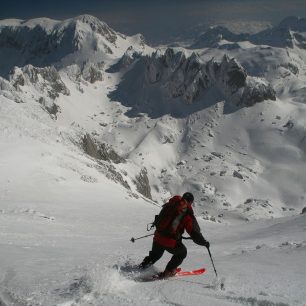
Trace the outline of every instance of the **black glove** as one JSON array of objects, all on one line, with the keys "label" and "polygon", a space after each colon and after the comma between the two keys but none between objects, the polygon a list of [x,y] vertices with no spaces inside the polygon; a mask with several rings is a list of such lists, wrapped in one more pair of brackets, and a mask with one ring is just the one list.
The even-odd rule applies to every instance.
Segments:
[{"label": "black glove", "polygon": [[210,244],[206,239],[203,245],[208,249],[209,249],[210,245]]}]

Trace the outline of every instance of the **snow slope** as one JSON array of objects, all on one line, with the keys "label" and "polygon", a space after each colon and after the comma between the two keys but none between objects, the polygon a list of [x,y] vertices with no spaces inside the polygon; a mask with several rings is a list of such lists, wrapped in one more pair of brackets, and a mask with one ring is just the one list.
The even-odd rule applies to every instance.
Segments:
[{"label": "snow slope", "polygon": [[[1,207],[0,211],[1,227],[1,273],[0,300],[2,305],[141,305],[173,305],[304,305],[305,255],[306,246],[305,235],[305,215],[247,223],[232,220],[230,225],[213,223],[198,219],[204,234],[212,243],[211,249],[218,272],[225,284],[225,289],[220,291],[206,251],[188,241],[189,256],[181,267],[189,269],[205,266],[208,271],[202,276],[151,283],[138,283],[122,274],[118,268],[137,263],[148,253],[152,239],[140,240],[134,244],[129,241],[131,237],[145,235],[145,226],[159,210],[154,204],[134,197],[122,187],[110,180],[95,169],[96,162],[78,151],[66,137],[65,130],[54,132],[53,122],[45,112],[33,103],[31,111],[26,103],[21,106],[2,99],[1,111],[6,113],[5,120],[1,120],[1,174]],[[155,267],[162,270],[170,256],[166,255]],[[14,120],[17,108],[20,113],[18,122]]]},{"label": "snow slope", "polygon": [[[236,41],[220,40],[216,47],[194,50],[180,48],[155,50],[145,45],[141,36],[125,37],[92,16],[84,15],[64,21],[56,21],[43,18],[28,21],[6,20],[0,22],[0,56],[1,60],[0,105],[0,305],[285,305],[305,305],[305,214],[299,215],[305,205],[305,49],[295,42],[290,49],[257,44],[251,41]],[[207,272],[201,276],[148,283],[140,283],[124,272],[129,266],[140,262],[150,249],[151,237],[130,243],[130,238],[146,235],[146,226],[160,209],[160,205],[172,195],[187,191],[196,195],[195,209],[203,234],[211,243],[211,250],[219,275],[216,279],[206,250],[186,240],[189,255],[182,265],[183,270],[206,267]],[[242,88],[254,98],[253,103],[237,103],[233,95],[240,97]],[[303,33],[303,22],[295,19],[282,22],[287,26],[293,22],[295,35]],[[163,269],[169,257],[168,253],[149,273]],[[263,88],[273,88],[275,99],[265,97]],[[219,289],[221,281],[225,283],[224,290]]]}]

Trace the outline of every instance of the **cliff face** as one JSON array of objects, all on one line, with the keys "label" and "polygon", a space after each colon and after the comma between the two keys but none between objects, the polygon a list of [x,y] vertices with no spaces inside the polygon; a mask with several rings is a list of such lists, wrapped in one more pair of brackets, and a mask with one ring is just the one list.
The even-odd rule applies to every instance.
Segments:
[{"label": "cliff face", "polygon": [[208,89],[214,86],[216,86],[224,96],[236,105],[250,106],[256,103],[269,99],[275,100],[275,94],[271,86],[263,80],[247,76],[245,69],[234,59],[224,56],[221,62],[216,62],[213,59],[204,64],[194,52],[190,57],[186,57],[183,52],[176,52],[172,49],[167,49],[163,55],[157,52],[151,57],[146,57],[145,78],[149,84],[154,84],[159,83],[172,98],[182,97],[185,102],[191,104],[195,99],[199,97],[201,91]]}]

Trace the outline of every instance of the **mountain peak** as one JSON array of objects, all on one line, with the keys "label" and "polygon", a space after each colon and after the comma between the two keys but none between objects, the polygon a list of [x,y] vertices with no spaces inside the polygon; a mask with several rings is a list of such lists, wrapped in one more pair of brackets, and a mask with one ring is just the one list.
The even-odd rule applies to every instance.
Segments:
[{"label": "mountain peak", "polygon": [[301,32],[305,32],[306,30],[306,18],[302,18],[295,16],[291,16],[286,18],[279,23],[278,28],[283,28],[294,31]]},{"label": "mountain peak", "polygon": [[305,44],[304,37],[296,36],[291,32],[306,32],[306,18],[302,18],[294,16],[286,18],[280,22],[277,26],[270,28],[264,30],[257,33],[253,34],[244,33],[236,34],[232,32],[225,27],[221,26],[215,26],[211,27],[197,39],[196,38],[195,42],[189,47],[193,49],[208,48],[219,48],[222,40],[228,41],[232,43],[237,43],[243,41],[249,41],[254,44],[259,45],[267,45],[277,47],[288,47],[292,48],[295,44],[295,40],[298,41],[299,45],[303,47]]},{"label": "mountain peak", "polygon": [[53,65],[66,66],[72,64],[81,64],[88,61],[96,63],[123,55],[127,48],[132,45],[138,50],[143,50],[145,46],[144,38],[140,35],[129,37],[119,33],[110,28],[106,23],[91,15],[86,14],[61,21],[44,18],[38,18],[25,21],[15,19],[0,21],[0,57],[5,55],[7,51],[11,52],[10,60],[1,67],[0,75],[6,77],[11,69],[15,66],[23,67],[26,63],[41,67],[48,65]]},{"label": "mountain peak", "polygon": [[114,32],[107,24],[96,17],[88,14],[82,14],[84,15],[80,15],[69,20],[76,22],[80,22],[89,25],[93,31],[97,31],[99,28],[104,27]]},{"label": "mountain peak", "polygon": [[79,20],[85,23],[100,23],[101,21],[96,17],[92,15],[86,14],[81,14],[81,15],[74,17],[73,20]]},{"label": "mountain peak", "polygon": [[206,32],[201,35],[191,47],[191,48],[195,49],[199,48],[214,47],[222,40],[226,40],[228,41],[235,42],[242,41],[247,39],[249,35],[244,33],[239,34],[235,34],[225,27],[221,26],[211,26]]}]

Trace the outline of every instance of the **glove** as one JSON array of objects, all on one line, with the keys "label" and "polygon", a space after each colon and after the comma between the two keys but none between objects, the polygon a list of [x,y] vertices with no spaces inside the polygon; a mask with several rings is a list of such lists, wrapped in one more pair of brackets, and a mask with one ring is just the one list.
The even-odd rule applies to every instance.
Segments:
[{"label": "glove", "polygon": [[209,249],[210,245],[210,244],[206,239],[203,245],[208,249]]}]

